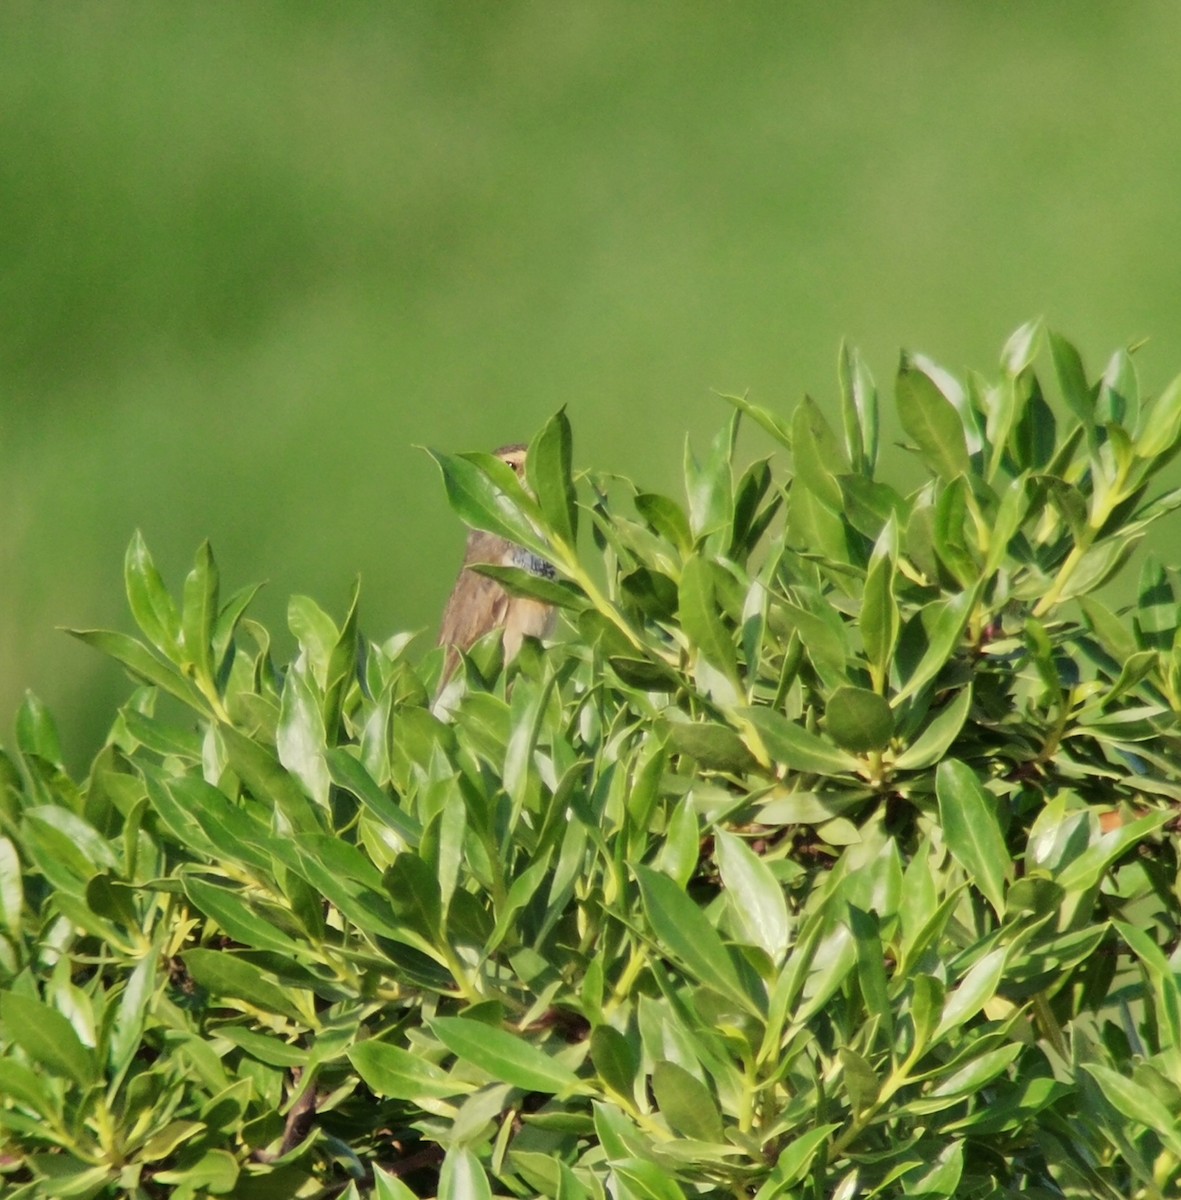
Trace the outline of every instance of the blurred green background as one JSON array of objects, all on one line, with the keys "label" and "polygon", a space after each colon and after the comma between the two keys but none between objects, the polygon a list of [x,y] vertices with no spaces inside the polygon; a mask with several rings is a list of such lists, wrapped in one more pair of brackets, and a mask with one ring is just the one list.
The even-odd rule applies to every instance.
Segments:
[{"label": "blurred green background", "polygon": [[1181,93],[1176,85],[1181,8],[1174,0],[774,4],[496,3],[50,3],[5,0],[0,22],[0,742],[26,686],[57,713],[73,763],[90,756],[128,684],[117,668],[55,630],[55,625],[130,627],[122,596],[121,555],[138,526],[176,589],[201,538],[211,537],[227,587],[268,579],[260,615],[277,622],[290,592],[309,592],[339,616],[354,573],[363,575],[363,623],[370,636],[435,625],[464,541],[421,444],[468,450],[528,437],[560,403],[570,406],[578,463],[627,472],[660,489],[676,488],[684,433],[702,443],[729,413],[716,388],[785,410],[806,391],[832,404],[839,339],[858,343],[887,393],[900,346],[991,372],[1006,334],[1036,313],[1079,343],[1094,374],[1117,344],[1148,334],[1141,378],[1155,391],[1181,366]]}]

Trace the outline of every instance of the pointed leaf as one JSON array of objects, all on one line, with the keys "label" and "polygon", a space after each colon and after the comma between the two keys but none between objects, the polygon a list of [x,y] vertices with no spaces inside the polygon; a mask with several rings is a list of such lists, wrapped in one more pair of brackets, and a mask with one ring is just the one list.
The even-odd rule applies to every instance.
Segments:
[{"label": "pointed leaf", "polygon": [[936,776],[936,788],[943,831],[949,848],[972,882],[980,889],[999,916],[1003,916],[1005,880],[1012,876],[1012,862],[996,815],[997,799],[983,788],[971,768],[952,758],[939,764]]}]

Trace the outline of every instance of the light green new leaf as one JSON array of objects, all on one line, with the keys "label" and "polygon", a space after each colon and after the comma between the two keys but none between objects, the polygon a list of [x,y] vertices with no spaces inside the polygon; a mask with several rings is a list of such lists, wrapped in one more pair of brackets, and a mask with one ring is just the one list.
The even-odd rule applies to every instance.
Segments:
[{"label": "light green new leaf", "polygon": [[437,1200],[493,1200],[491,1186],[483,1167],[473,1152],[465,1146],[458,1146],[448,1150],[440,1170]]},{"label": "light green new leaf", "polygon": [[715,836],[715,850],[719,871],[731,902],[731,910],[739,926],[754,945],[761,947],[776,965],[782,963],[788,949],[790,930],[787,906],[782,887],[766,862],[752,851],[744,840],[720,829]]},{"label": "light green new leaf", "polygon": [[1012,875],[1013,867],[996,812],[998,800],[983,788],[972,769],[962,762],[952,759],[940,763],[935,777],[941,824],[949,848],[968,876],[986,897],[998,916],[1004,916],[1004,884]]},{"label": "light green new leaf", "polygon": [[584,1089],[584,1085],[573,1071],[529,1042],[502,1029],[465,1017],[436,1017],[430,1023],[431,1030],[448,1049],[463,1061],[475,1066],[497,1080],[526,1090],[566,1096]]}]

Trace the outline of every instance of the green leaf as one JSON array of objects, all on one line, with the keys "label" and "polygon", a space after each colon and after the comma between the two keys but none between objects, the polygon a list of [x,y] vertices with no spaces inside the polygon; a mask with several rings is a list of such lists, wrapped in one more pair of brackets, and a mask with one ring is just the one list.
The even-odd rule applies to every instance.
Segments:
[{"label": "green leaf", "polygon": [[1173,453],[1181,436],[1181,376],[1177,376],[1158,398],[1144,413],[1135,445],[1136,454],[1144,459],[1153,460]]},{"label": "green leaf", "polygon": [[935,613],[925,647],[917,663],[907,676],[892,702],[895,706],[917,692],[937,676],[961,645],[967,624],[976,605],[980,585],[955,595],[944,602],[934,602],[929,608]]},{"label": "green leaf", "polygon": [[717,931],[689,896],[669,876],[640,865],[632,867],[640,886],[645,916],[662,949],[674,956],[699,981],[739,1004],[743,1010],[758,1015],[759,1008],[744,987]]},{"label": "green leaf", "polygon": [[1166,1113],[1159,1096],[1117,1071],[1097,1063],[1081,1063],[1082,1068],[1097,1082],[1104,1097],[1113,1107],[1137,1126],[1152,1129],[1162,1140],[1172,1155],[1181,1156],[1181,1134],[1178,1130],[1178,1112]]},{"label": "green leaf", "polygon": [[536,599],[548,604],[575,612],[581,612],[590,605],[584,593],[574,584],[561,580],[550,579],[518,567],[479,563],[471,566],[472,570],[497,581],[511,594]]},{"label": "green leaf", "polygon": [[583,1090],[583,1085],[573,1071],[532,1044],[502,1029],[490,1026],[483,1022],[462,1017],[436,1017],[430,1023],[431,1030],[447,1048],[459,1058],[485,1072],[493,1078],[515,1087],[550,1094],[566,1095]]},{"label": "green leaf", "polygon": [[421,1055],[383,1041],[370,1039],[357,1043],[348,1049],[347,1056],[367,1085],[379,1096],[410,1101],[422,1105],[424,1100],[449,1098],[475,1091],[475,1084],[455,1078]]},{"label": "green leaf", "polygon": [[894,716],[889,703],[881,696],[864,688],[844,686],[835,690],[829,699],[825,712],[825,726],[829,734],[842,749],[858,754],[885,749],[892,737],[894,730]]},{"label": "green leaf", "polygon": [[139,642],[125,634],[110,631],[68,629],[67,633],[120,662],[137,680],[159,687],[192,708],[205,713],[208,709],[208,703],[197,689],[175,669],[156,658]]},{"label": "green leaf", "polygon": [[835,475],[846,471],[837,442],[823,415],[813,400],[806,396],[794,412],[792,429],[793,463],[795,474],[793,498],[801,485],[811,492],[831,512],[840,512],[843,502],[842,492]]},{"label": "green leaf", "polygon": [[449,502],[453,510],[468,526],[505,537],[544,558],[550,551],[537,533],[531,518],[541,512],[525,491],[509,466],[489,454],[452,455],[433,450],[427,450],[441,469]]},{"label": "green leaf", "polygon": [[658,1108],[673,1131],[681,1136],[704,1142],[722,1143],[724,1137],[721,1115],[713,1095],[701,1081],[683,1067],[671,1061],[663,1060],[656,1063],[652,1075],[652,1086]]},{"label": "green leaf", "polygon": [[0,926],[16,938],[20,937],[23,921],[24,894],[22,865],[15,845],[6,837],[0,836]]},{"label": "green leaf", "polygon": [[695,554],[684,566],[679,591],[680,618],[685,632],[695,650],[708,662],[723,673],[731,682],[738,683],[738,670],[734,640],[720,618],[715,591],[714,573],[719,569],[707,558]]},{"label": "green leaf", "polygon": [[326,730],[319,699],[303,668],[297,664],[287,672],[284,682],[276,738],[276,749],[280,763],[302,783],[307,795],[323,808],[328,804],[329,776],[324,757],[326,746]]},{"label": "green leaf", "polygon": [[393,903],[394,910],[398,917],[436,945],[442,938],[442,903],[440,885],[430,866],[421,858],[409,852],[398,855],[393,864],[387,870],[383,881]]},{"label": "green leaf", "polygon": [[254,741],[231,726],[225,725],[219,727],[218,733],[225,747],[229,763],[257,799],[272,803],[292,830],[303,831],[321,828],[321,823],[315,810],[295,778],[284,768],[264,745]]},{"label": "green leaf", "polygon": [[[859,765],[856,758],[778,712],[766,707],[745,707],[735,710],[753,729],[758,741],[775,762],[794,771],[828,776],[855,773]],[[751,746],[758,756],[759,746]],[[750,745],[750,734],[746,739]]]},{"label": "green leaf", "polygon": [[384,826],[392,831],[410,848],[418,847],[422,834],[421,824],[382,790],[363,765],[348,748],[335,748],[327,751],[324,757],[333,783],[349,792],[364,804]]},{"label": "green leaf", "polygon": [[183,593],[183,606],[181,614],[182,648],[185,661],[193,666],[201,677],[212,681],[214,674],[212,643],[213,630],[218,614],[219,576],[209,542],[205,540],[199,548],[194,566],[185,581]]},{"label": "green leaf", "polygon": [[871,477],[876,467],[879,436],[879,415],[877,393],[871,374],[857,350],[842,341],[838,369],[841,397],[841,408],[847,454],[854,474],[860,476]]},{"label": "green leaf", "polygon": [[269,950],[298,957],[306,952],[306,948],[256,913],[235,890],[213,885],[189,874],[183,874],[181,880],[185,893],[200,911],[215,921],[235,941],[264,950]]},{"label": "green leaf", "polygon": [[761,947],[776,964],[782,963],[788,949],[790,929],[787,907],[781,885],[765,861],[753,852],[743,840],[720,829],[715,836],[715,850],[720,874],[730,900],[735,919],[752,944]]},{"label": "green leaf", "polygon": [[750,418],[759,425],[783,446],[790,451],[792,447],[792,435],[790,427],[777,415],[764,408],[754,404],[742,396],[723,394],[722,398]]},{"label": "green leaf", "polygon": [[1025,323],[1011,334],[1002,350],[1001,359],[1002,368],[1010,377],[1019,375],[1030,367],[1040,351],[1044,333],[1044,324],[1041,318],[1036,318]]},{"label": "green leaf", "polygon": [[493,1193],[485,1171],[473,1152],[466,1147],[456,1146],[448,1150],[440,1170],[437,1200],[492,1200]]},{"label": "green leaf", "polygon": [[971,706],[972,689],[970,685],[960,689],[951,700],[944,704],[920,735],[894,760],[895,769],[909,771],[924,770],[936,764],[953,744],[962,730]]},{"label": "green leaf", "polygon": [[655,532],[673,545],[682,556],[688,556],[692,549],[692,537],[688,519],[683,509],[673,500],[657,493],[641,492],[634,497],[634,504],[637,511]]},{"label": "green leaf", "polygon": [[936,1041],[952,1029],[958,1029],[968,1021],[995,995],[1003,974],[1009,946],[1001,946],[991,951],[972,966],[955,988],[947,994],[939,1024],[933,1037]]},{"label": "green leaf", "polygon": [[374,1183],[374,1190],[372,1200],[416,1200],[416,1194],[395,1175],[388,1174],[378,1166],[373,1167]]},{"label": "green leaf", "polygon": [[947,481],[970,471],[970,462],[966,447],[963,422],[955,407],[928,374],[918,368],[907,355],[902,356],[896,383],[896,403],[902,428],[914,440],[923,456],[938,476]]},{"label": "green leaf", "polygon": [[1086,429],[1090,441],[1094,425],[1094,393],[1087,382],[1085,370],[1080,354],[1074,345],[1056,333],[1050,332],[1050,341],[1053,360],[1064,400]]},{"label": "green leaf", "polygon": [[530,444],[526,458],[527,477],[545,518],[552,530],[571,549],[577,544],[577,509],[575,491],[572,479],[572,431],[563,406],[545,425]]},{"label": "green leaf", "polygon": [[702,720],[693,721],[671,720],[666,724],[670,744],[677,752],[691,756],[705,769],[733,772],[742,772],[757,767],[756,761],[735,730],[726,725]]},{"label": "green leaf", "polygon": [[855,1114],[862,1112],[873,1105],[877,1100],[880,1093],[881,1083],[873,1069],[864,1057],[848,1047],[839,1047],[838,1056],[841,1066],[841,1081],[850,1099],[850,1106]]},{"label": "green leaf", "polygon": [[52,1118],[58,1113],[59,1105],[55,1098],[52,1085],[34,1070],[10,1056],[0,1057],[0,1095],[30,1109],[41,1117]]},{"label": "green leaf", "polygon": [[25,1053],[53,1076],[68,1079],[83,1088],[90,1086],[97,1078],[97,1066],[93,1050],[83,1044],[70,1021],[55,1008],[35,998],[11,991],[0,996],[0,1023],[8,1040],[18,1045]]},{"label": "green leaf", "polygon": [[127,549],[124,564],[125,589],[132,613],[141,630],[153,645],[175,663],[180,656],[181,621],[175,603],[166,588],[141,533],[137,529]]},{"label": "green leaf", "polygon": [[31,691],[27,691],[16,716],[16,734],[17,746],[23,755],[37,757],[59,768],[63,765],[59,733],[52,716],[39,699]]},{"label": "green leaf", "polygon": [[630,1103],[633,1099],[636,1077],[639,1070],[639,1062],[627,1039],[615,1028],[605,1025],[597,1025],[592,1032],[590,1040],[590,1057],[603,1084]]},{"label": "green leaf", "polygon": [[691,529],[695,537],[700,539],[719,531],[728,531],[732,525],[733,507],[731,460],[737,418],[737,413],[730,425],[719,432],[711,445],[709,457],[702,463],[698,463],[686,438],[684,457],[684,473]]},{"label": "green leaf", "polygon": [[840,1126],[836,1122],[812,1128],[801,1134],[793,1134],[784,1150],[780,1153],[775,1166],[767,1181],[755,1196],[755,1200],[778,1200],[787,1194],[785,1190],[804,1178],[817,1154]]},{"label": "green leaf", "polygon": [[935,777],[940,817],[948,847],[974,884],[979,888],[999,916],[1003,916],[1005,880],[1011,877],[1013,868],[996,813],[997,799],[983,788],[971,768],[952,758],[940,763]]},{"label": "green leaf", "polygon": [[185,951],[180,956],[193,979],[216,997],[242,1000],[266,1012],[285,1015],[303,1024],[307,1017],[289,998],[284,986],[249,961],[230,952],[198,948]]}]

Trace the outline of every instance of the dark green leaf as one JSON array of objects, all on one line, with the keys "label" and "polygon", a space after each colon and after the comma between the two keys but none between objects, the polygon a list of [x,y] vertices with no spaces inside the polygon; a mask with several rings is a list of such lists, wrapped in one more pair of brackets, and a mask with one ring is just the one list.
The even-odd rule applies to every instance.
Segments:
[{"label": "dark green leaf", "polygon": [[842,749],[858,754],[882,750],[887,746],[894,733],[894,718],[890,705],[882,696],[863,688],[843,686],[832,693],[825,711],[825,726],[829,734]]}]

